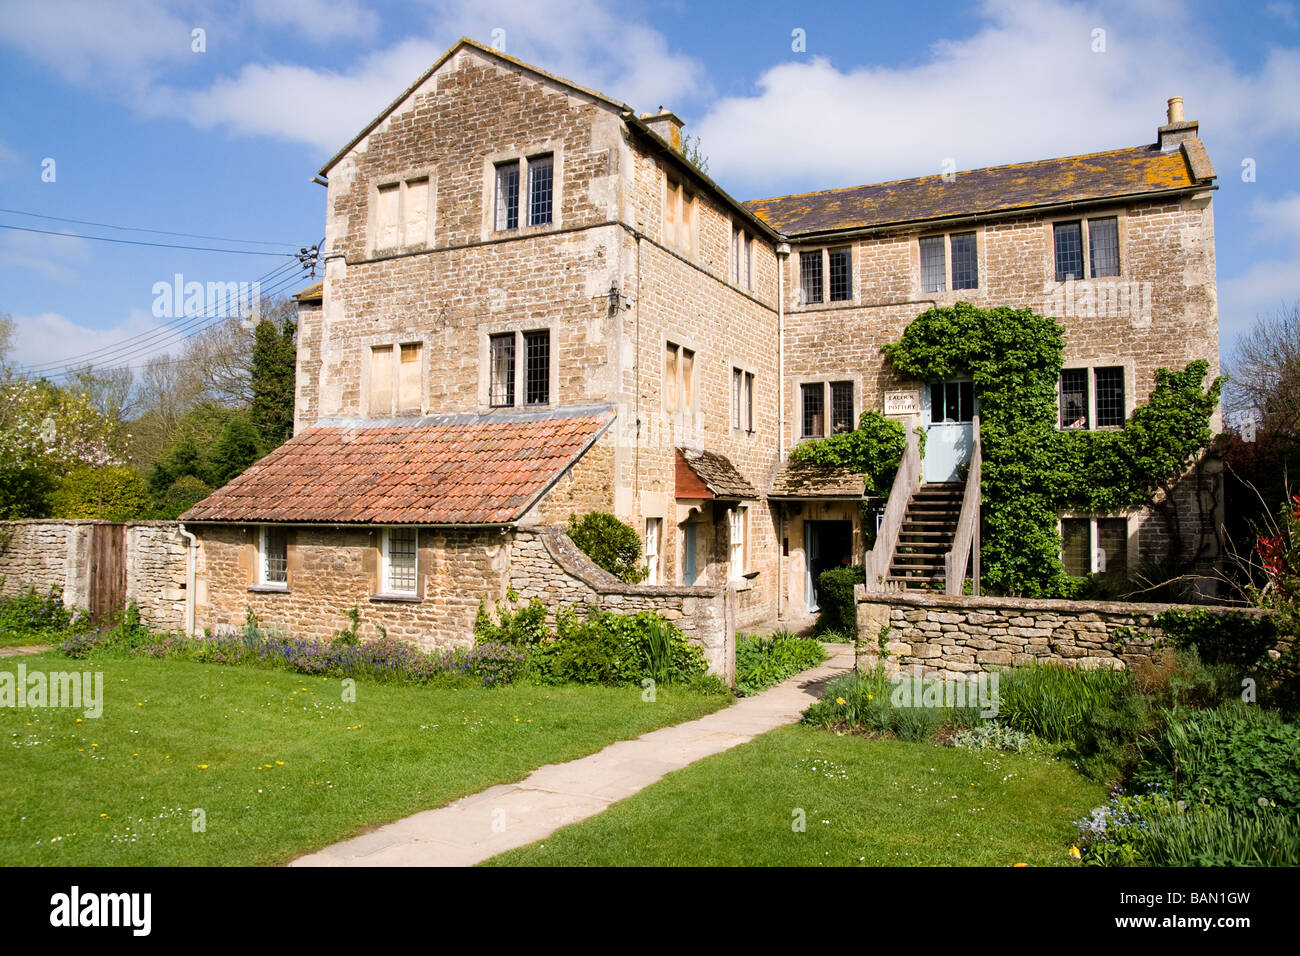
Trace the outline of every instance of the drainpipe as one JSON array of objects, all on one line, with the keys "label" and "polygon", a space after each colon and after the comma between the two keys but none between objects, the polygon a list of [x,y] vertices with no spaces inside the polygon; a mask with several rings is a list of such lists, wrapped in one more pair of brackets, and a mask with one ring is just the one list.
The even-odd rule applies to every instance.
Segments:
[{"label": "drainpipe", "polygon": [[186,578],[186,599],[184,629],[186,636],[193,636],[195,620],[195,594],[197,539],[195,534],[186,530],[182,523],[178,527],[178,533],[188,539]]},{"label": "drainpipe", "polygon": [[[784,438],[786,428],[784,394],[784,268],[791,246],[783,242],[776,246],[778,266],[778,466],[784,459]],[[786,521],[785,506],[783,502],[778,508],[777,603],[777,620],[784,620],[785,597],[784,568],[786,561],[783,545],[786,534]]]}]

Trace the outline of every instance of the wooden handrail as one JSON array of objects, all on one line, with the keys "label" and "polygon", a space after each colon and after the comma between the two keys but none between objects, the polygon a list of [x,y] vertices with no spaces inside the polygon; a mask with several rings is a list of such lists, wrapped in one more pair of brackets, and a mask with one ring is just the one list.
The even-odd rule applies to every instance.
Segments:
[{"label": "wooden handrail", "polygon": [[921,462],[918,437],[914,428],[909,428],[906,434],[905,449],[894,480],[874,546],[865,556],[865,587],[868,593],[882,593],[887,590],[886,579],[909,502],[920,480]]},{"label": "wooden handrail", "polygon": [[945,594],[950,595],[962,595],[969,561],[972,573],[973,595],[979,595],[980,528],[982,477],[982,452],[980,430],[980,418],[978,414],[973,417],[973,444],[960,515],[952,549],[945,556]]}]

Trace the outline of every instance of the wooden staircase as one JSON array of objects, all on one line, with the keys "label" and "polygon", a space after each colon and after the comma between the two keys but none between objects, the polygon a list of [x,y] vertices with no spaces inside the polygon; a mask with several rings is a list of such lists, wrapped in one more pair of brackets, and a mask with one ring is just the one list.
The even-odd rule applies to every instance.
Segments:
[{"label": "wooden staircase", "polygon": [[960,482],[933,482],[924,484],[913,494],[908,503],[886,579],[890,586],[907,590],[941,590],[945,578],[945,556],[953,548],[964,497],[964,485]]}]

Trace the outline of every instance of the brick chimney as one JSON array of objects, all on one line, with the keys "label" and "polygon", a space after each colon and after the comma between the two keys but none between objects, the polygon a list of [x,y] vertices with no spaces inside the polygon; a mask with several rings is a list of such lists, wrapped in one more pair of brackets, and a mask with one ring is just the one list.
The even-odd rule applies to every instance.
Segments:
[{"label": "brick chimney", "polygon": [[1163,150],[1177,149],[1183,141],[1199,138],[1199,124],[1195,121],[1188,121],[1184,119],[1183,101],[1182,97],[1176,96],[1169,99],[1167,105],[1167,124],[1158,128],[1158,145]]},{"label": "brick chimney", "polygon": [[642,113],[641,119],[652,131],[674,149],[680,152],[682,148],[682,131],[684,124],[682,120],[671,111],[661,107],[657,114]]}]

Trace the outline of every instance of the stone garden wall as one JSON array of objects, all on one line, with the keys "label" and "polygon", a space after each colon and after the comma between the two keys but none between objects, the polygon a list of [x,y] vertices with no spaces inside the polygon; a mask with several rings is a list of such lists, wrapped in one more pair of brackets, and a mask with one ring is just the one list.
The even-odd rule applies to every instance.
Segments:
[{"label": "stone garden wall", "polygon": [[[857,605],[858,648],[859,664],[872,667],[880,658],[879,636],[883,627],[889,627],[885,645],[887,667],[920,665],[924,672],[968,673],[1049,660],[1080,667],[1120,667],[1150,659],[1155,639],[1153,619],[1164,611],[1185,606],[1180,605],[911,594],[868,595],[861,584],[855,590]],[[1195,609],[1214,613],[1259,614],[1253,610],[1196,605]],[[1119,629],[1133,628],[1131,635]]]}]

